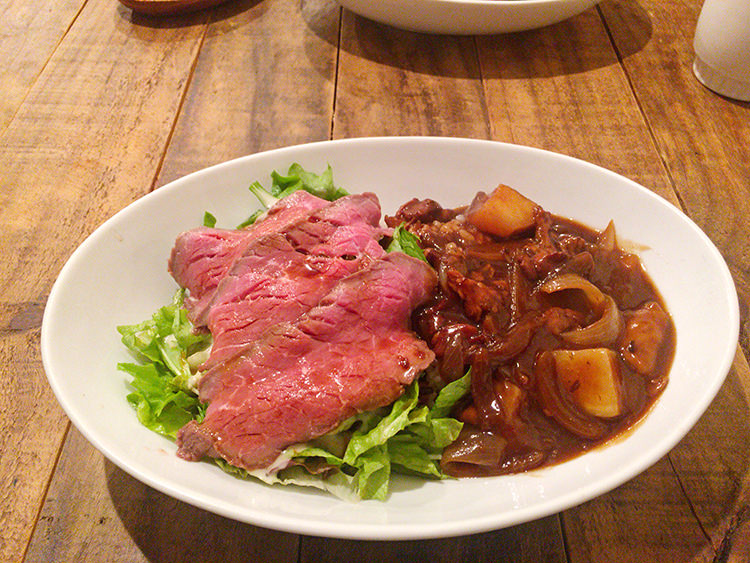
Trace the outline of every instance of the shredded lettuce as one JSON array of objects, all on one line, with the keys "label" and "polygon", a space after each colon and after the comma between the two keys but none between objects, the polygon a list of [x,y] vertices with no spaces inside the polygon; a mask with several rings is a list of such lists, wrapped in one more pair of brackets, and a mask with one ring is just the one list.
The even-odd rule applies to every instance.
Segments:
[{"label": "shredded lettuce", "polygon": [[[447,478],[438,465],[442,449],[457,439],[463,423],[443,414],[442,409],[450,409],[469,389],[469,374],[441,390],[432,408],[418,404],[419,388],[415,380],[390,407],[356,415],[344,422],[336,429],[327,435],[307,443],[291,445],[279,457],[278,464],[285,467],[279,471],[257,470],[251,472],[235,467],[220,459],[213,461],[225,471],[242,479],[256,478],[270,484],[306,486],[318,488],[347,501],[366,499],[386,500],[391,480],[394,473],[437,479]],[[347,445],[343,454],[334,452],[323,444],[338,442],[341,437]],[[319,474],[311,474],[305,467],[310,463],[327,468]]]},{"label": "shredded lettuce", "polygon": [[[279,200],[298,190],[303,190],[328,201],[333,201],[341,197],[349,195],[347,191],[335,185],[333,179],[333,173],[330,164],[320,175],[307,171],[299,163],[292,163],[285,176],[277,171],[271,173],[272,184],[269,189],[264,188],[260,182],[256,181],[250,184],[249,189],[258,199],[263,208],[254,212],[235,228],[239,229],[244,228],[252,224]],[[217,221],[214,215],[206,210],[203,220],[203,226],[214,227]]]},{"label": "shredded lettuce", "polygon": [[[242,478],[254,477],[270,484],[309,486],[324,490],[342,499],[385,499],[388,494],[391,477],[396,473],[439,479],[446,478],[438,465],[442,449],[454,441],[462,428],[462,422],[449,417],[450,410],[470,390],[470,373],[444,387],[430,406],[419,403],[419,383],[416,379],[392,405],[374,411],[361,413],[343,422],[331,433],[306,443],[293,445],[281,454],[281,471],[245,471],[219,459],[213,461],[225,471]],[[124,345],[135,354],[141,363],[119,363],[118,368],[130,375],[132,391],[127,397],[141,423],[149,429],[172,439],[176,438],[177,431],[191,420],[202,421],[206,407],[189,387],[191,356],[204,354],[211,341],[210,335],[194,332],[183,305],[184,291],[179,290],[169,305],[160,308],[148,320],[137,324],[118,327]],[[311,462],[327,467],[327,471],[319,475],[310,474],[304,467]]]},{"label": "shredded lettuce", "polygon": [[466,374],[461,378],[446,385],[440,392],[436,398],[430,412],[431,416],[436,419],[441,419],[447,417],[452,409],[458,401],[470,392],[471,384],[471,367]]},{"label": "shredded lettuce", "polygon": [[175,438],[178,430],[190,421],[199,418],[203,411],[202,405],[194,394],[178,389],[172,383],[173,376],[159,364],[154,363],[143,365],[128,363],[122,363],[117,367],[133,376],[131,384],[134,390],[126,397],[136,411],[137,417],[142,424],[151,430],[168,437]]},{"label": "shredded lettuce", "polygon": [[[445,387],[438,395],[432,408],[419,404],[419,380],[414,381],[385,413],[381,410],[357,415],[342,426],[356,428],[352,433],[344,454],[340,457],[320,446],[312,446],[295,452],[294,459],[321,458],[329,465],[337,467],[343,472],[355,476],[352,484],[360,498],[386,499],[388,488],[392,472],[416,475],[429,478],[446,478],[439,466],[440,455],[444,447],[456,440],[462,427],[462,422],[448,417],[449,410],[469,391],[469,374]],[[334,433],[342,432],[339,427]]]},{"label": "shredded lettuce", "polygon": [[[253,213],[236,227],[238,229],[242,229],[251,225],[260,217],[266,212],[266,209],[259,209]],[[250,189],[253,191],[253,186],[256,184],[252,184]]]}]

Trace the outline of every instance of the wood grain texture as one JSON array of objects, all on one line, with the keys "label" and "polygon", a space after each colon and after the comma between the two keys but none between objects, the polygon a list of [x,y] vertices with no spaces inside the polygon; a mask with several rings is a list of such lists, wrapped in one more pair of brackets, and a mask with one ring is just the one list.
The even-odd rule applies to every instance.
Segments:
[{"label": "wood grain texture", "polygon": [[0,535],[0,561],[20,561],[24,550],[34,527],[48,478],[55,466],[57,450],[69,424],[41,372],[41,363],[37,353],[39,330],[38,325],[33,328],[0,333],[0,357],[14,359],[0,364],[0,383],[6,391],[0,395],[0,410],[2,414],[0,438],[0,525],[3,531]]},{"label": "wood grain texture", "polygon": [[159,178],[160,185],[192,171],[247,154],[288,145],[328,139],[332,114],[340,8],[331,0],[307,0],[300,4],[283,0],[233,2],[216,9],[197,63],[190,93],[186,100]]},{"label": "wood grain texture", "polygon": [[[720,392],[697,424],[669,455],[671,461],[704,532],[710,539],[710,544],[717,553],[717,561],[734,561],[731,557],[719,559],[718,552],[740,556],[741,546],[734,539],[735,528],[747,520],[747,515],[750,510],[750,452],[747,446],[750,441],[750,369],[744,356],[738,351],[733,368]],[[750,550],[744,556],[750,556]]]},{"label": "wood grain texture", "polygon": [[425,135],[488,138],[487,112],[482,91],[473,39],[465,37],[431,36],[401,31],[369,21],[344,10],[333,138],[391,135]]},{"label": "wood grain texture", "polygon": [[67,425],[45,379],[39,356],[39,310],[64,260],[81,240],[110,215],[150,189],[156,165],[163,151],[202,32],[201,24],[158,30],[135,27],[106,0],[88,1],[0,137],[0,223],[5,226],[0,235],[3,259],[0,263],[0,347],[3,359],[1,377],[3,417],[0,421],[0,482],[3,486],[0,555],[2,561],[20,561],[32,531]]},{"label": "wood grain texture", "polygon": [[[637,103],[597,10],[593,9],[562,23],[540,30],[504,36],[486,37],[477,39],[494,139],[538,147],[586,160],[612,170],[638,182],[673,202],[677,202]],[[641,34],[647,38],[650,34],[646,25]]]},{"label": "wood grain texture", "polygon": [[302,537],[300,563],[315,563],[345,561],[366,561],[370,563],[412,562],[449,563],[464,561],[474,563],[562,563],[567,561],[557,516],[552,516],[514,527],[492,532],[461,537],[418,541],[378,542],[349,541]]},{"label": "wood grain texture", "polygon": [[121,3],[137,13],[149,16],[173,16],[210,8],[228,0],[120,0]]},{"label": "wood grain texture", "polygon": [[130,562],[156,562],[206,563],[247,560],[280,563],[293,563],[297,561],[298,537],[247,525],[206,512],[160,493],[136,480],[106,460],[88,444],[76,430],[72,430],[63,450],[56,477],[52,482],[40,515],[38,527],[27,553],[26,563],[45,563],[53,561]]},{"label": "wood grain texture", "polygon": [[645,472],[611,492],[565,512],[563,518],[570,562],[615,561],[619,563],[641,563],[645,561],[676,562],[707,562],[712,560],[713,552],[701,527],[696,520],[668,458],[665,457]]},{"label": "wood grain texture", "polygon": [[62,39],[86,0],[42,0],[32,3],[22,0],[5,0],[0,7],[0,20],[4,21],[0,34],[0,90],[0,133],[7,126],[57,46]]}]

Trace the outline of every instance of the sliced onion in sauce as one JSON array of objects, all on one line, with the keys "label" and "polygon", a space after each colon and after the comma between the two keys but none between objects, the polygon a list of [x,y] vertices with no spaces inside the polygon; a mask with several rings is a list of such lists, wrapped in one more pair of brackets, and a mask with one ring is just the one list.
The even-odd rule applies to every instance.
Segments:
[{"label": "sliced onion in sauce", "polygon": [[598,346],[608,346],[615,342],[623,326],[623,321],[622,316],[613,299],[609,296],[605,296],[605,309],[600,319],[585,327],[561,333],[561,335],[565,340],[578,345],[595,347]]},{"label": "sliced onion in sauce", "polygon": [[503,459],[507,441],[500,435],[487,431],[471,429],[463,431],[455,442],[445,448],[442,455],[441,464],[444,470],[449,474],[457,477],[475,475],[480,473],[497,471]]},{"label": "sliced onion in sauce", "polygon": [[526,322],[522,321],[511,326],[507,331],[502,340],[496,343],[491,341],[487,346],[487,351],[490,358],[496,362],[505,362],[513,358],[525,350],[529,344],[533,336],[533,332],[537,325],[538,317],[530,317]]},{"label": "sliced onion in sauce", "polygon": [[455,381],[464,375],[466,358],[464,349],[465,344],[462,332],[458,330],[447,333],[445,349],[442,358],[439,359],[439,368],[441,376],[445,382],[450,382]]},{"label": "sliced onion in sauce", "polygon": [[448,266],[447,264],[441,261],[438,265],[437,271],[438,277],[438,282],[443,291],[447,292],[451,291],[448,285],[448,278],[447,274]]},{"label": "sliced onion in sauce", "polygon": [[575,289],[583,292],[592,308],[601,315],[599,319],[584,327],[564,332],[560,335],[567,341],[582,346],[608,346],[615,342],[623,327],[623,321],[622,316],[613,298],[605,294],[589,281],[578,275],[569,273],[556,276],[547,280],[540,286],[540,290],[546,293],[553,293],[559,291]]},{"label": "sliced onion in sauce", "polygon": [[598,309],[604,304],[605,296],[596,286],[584,278],[576,274],[570,273],[565,273],[545,280],[538,289],[546,293],[552,293],[565,290],[578,290],[582,291],[593,308]]}]

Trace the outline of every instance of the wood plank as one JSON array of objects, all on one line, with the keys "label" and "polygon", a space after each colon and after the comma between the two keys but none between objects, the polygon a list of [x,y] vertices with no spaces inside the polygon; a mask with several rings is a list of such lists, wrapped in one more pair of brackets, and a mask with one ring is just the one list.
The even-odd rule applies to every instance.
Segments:
[{"label": "wood plank", "polygon": [[[567,561],[561,536],[559,535],[559,522],[556,515],[499,531],[453,538],[413,541],[387,542],[380,541],[362,542],[303,537],[300,563],[315,563],[325,561],[365,561],[371,563],[413,562],[452,563],[463,561],[474,563],[561,563]],[[550,531],[558,529],[558,533],[550,535]]]},{"label": "wood plank", "polygon": [[[495,139],[539,147],[584,159],[629,177],[673,202],[678,203],[673,187],[661,161],[651,134],[597,10],[589,10],[574,18],[538,31],[478,39],[479,57],[486,88],[489,112]],[[608,560],[627,561],[679,560],[700,550],[708,542],[667,459],[632,481],[607,494],[562,514],[568,556],[572,562]],[[633,48],[642,47],[648,33],[635,37]]]},{"label": "wood plank", "polygon": [[717,554],[717,561],[735,561],[731,554],[743,561],[740,555],[750,556],[750,551],[742,552],[742,542],[735,538],[738,529],[747,523],[750,509],[750,452],[747,447],[750,442],[750,369],[743,354],[738,352],[733,368],[719,394],[693,429],[669,455],[671,461],[697,515]]},{"label": "wood plank", "polygon": [[96,562],[109,561],[127,561],[133,563],[153,561],[178,561],[183,563],[240,562],[251,556],[254,561],[288,563],[297,562],[298,536],[255,527],[206,512],[147,487],[102,457],[74,428],[65,444],[59,465],[42,508],[37,529],[25,559],[25,563],[60,561]]},{"label": "wood plank", "polygon": [[38,350],[40,311],[54,278],[71,251],[103,220],[152,187],[155,166],[163,152],[204,27],[198,18],[180,27],[151,28],[133,25],[108,0],[89,0],[0,137],[0,222],[5,227],[0,234],[0,246],[7,253],[0,262],[0,348],[2,360],[3,415],[0,425],[0,482],[3,486],[1,561],[19,561],[31,534],[66,428],[63,416],[44,378]]},{"label": "wood plank", "polygon": [[564,513],[564,526],[570,562],[616,561],[620,563],[641,563],[645,561],[690,561],[695,563],[712,561],[714,553],[701,528],[696,521],[668,458],[664,457],[650,469],[611,492],[582,505],[568,510]]},{"label": "wood plank", "polygon": [[481,86],[473,39],[465,37],[431,36],[402,31],[372,22],[344,10],[333,138],[391,135],[425,135],[488,138],[487,111]]},{"label": "wood plank", "polygon": [[40,373],[40,362],[36,353],[39,337],[39,326],[37,322],[35,327],[0,332],[0,382],[7,391],[0,394],[0,410],[3,414],[2,429],[0,436],[0,525],[3,531],[0,537],[0,560],[9,562],[20,560],[33,529],[48,477],[53,469],[58,445],[69,424],[67,419],[57,404],[45,379]]},{"label": "wood plank", "polygon": [[332,0],[311,0],[300,4],[283,0],[270,0],[262,2],[229,4],[215,10],[195,71],[192,85],[172,139],[158,183],[162,185],[189,172],[237,157],[277,147],[329,139],[332,113],[340,7]]},{"label": "wood plank", "polygon": [[479,57],[486,90],[494,139],[547,149],[585,160],[619,173],[645,186],[673,202],[677,201],[634,97],[597,11],[589,10],[574,18],[540,30],[503,36],[478,38]]},{"label": "wood plank", "polygon": [[[658,31],[658,38],[623,60],[637,98],[658,146],[659,153],[686,211],[718,247],[729,265],[739,292],[742,329],[739,352],[725,384],[703,418],[669,456],[697,516],[709,536],[718,560],[746,560],[749,551],[744,551],[737,530],[742,530],[750,509],[750,461],[746,446],[750,438],[750,371],[747,364],[750,328],[750,226],[747,221],[750,205],[750,104],[737,102],[719,96],[702,86],[693,76],[691,68],[693,57],[692,40],[701,2],[643,2],[643,9],[653,29]],[[632,51],[632,30],[645,15],[622,9],[624,2],[612,1],[601,5],[616,44],[621,51]],[[654,68],[659,70],[659,80],[653,79]]]},{"label": "wood plank", "polygon": [[7,126],[44,67],[46,63],[76,17],[81,8],[85,4],[85,0],[42,0],[32,3],[21,0],[5,0],[0,7],[0,21],[4,22],[0,36],[0,60],[4,62],[0,66],[0,92],[4,93],[0,99],[0,132]]}]

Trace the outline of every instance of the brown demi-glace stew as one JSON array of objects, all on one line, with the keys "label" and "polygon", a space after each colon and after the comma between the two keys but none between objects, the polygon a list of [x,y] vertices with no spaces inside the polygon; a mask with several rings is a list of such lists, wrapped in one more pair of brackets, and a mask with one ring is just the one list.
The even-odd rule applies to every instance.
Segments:
[{"label": "brown demi-glace stew", "polygon": [[451,413],[465,423],[459,439],[443,451],[442,470],[453,476],[485,476],[520,472],[564,461],[622,434],[646,414],[666,386],[675,346],[674,326],[659,295],[637,256],[618,247],[612,223],[602,233],[550,213],[507,186],[500,186],[490,195],[480,192],[468,208],[444,209],[433,200],[412,200],[403,205],[393,217],[385,217],[389,226],[403,225],[419,238],[428,260],[439,274],[437,294],[414,314],[414,328],[436,353],[436,360],[425,376],[422,388],[437,390],[471,370],[471,391]]}]

